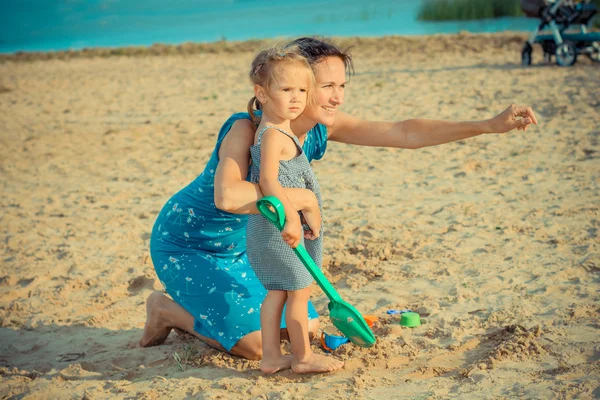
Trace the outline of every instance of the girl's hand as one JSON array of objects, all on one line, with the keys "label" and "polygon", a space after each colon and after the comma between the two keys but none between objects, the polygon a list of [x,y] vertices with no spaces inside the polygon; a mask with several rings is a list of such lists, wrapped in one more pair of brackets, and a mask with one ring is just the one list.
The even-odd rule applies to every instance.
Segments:
[{"label": "girl's hand", "polygon": [[512,104],[503,112],[490,120],[489,120],[492,133],[503,133],[508,132],[516,128],[525,131],[531,123],[538,125],[538,123],[534,113],[530,107],[520,106]]},{"label": "girl's hand", "polygon": [[286,213],[286,222],[284,228],[281,233],[283,240],[289,245],[293,248],[296,248],[300,244],[303,228],[302,230],[301,222],[300,218],[297,212],[293,212],[288,215]]},{"label": "girl's hand", "polygon": [[318,238],[320,234],[322,219],[321,213],[319,208],[317,199],[313,195],[314,201],[311,206],[301,210],[302,215],[301,222],[307,224],[310,228],[310,230],[304,232],[304,238],[310,240],[314,240]]}]

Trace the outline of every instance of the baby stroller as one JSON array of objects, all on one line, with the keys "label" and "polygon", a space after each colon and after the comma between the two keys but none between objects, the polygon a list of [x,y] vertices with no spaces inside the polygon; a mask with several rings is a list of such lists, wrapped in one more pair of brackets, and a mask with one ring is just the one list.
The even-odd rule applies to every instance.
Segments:
[{"label": "baby stroller", "polygon": [[[541,44],[544,52],[544,60],[549,63],[554,55],[559,66],[569,66],[574,64],[579,54],[585,54],[596,62],[600,62],[600,32],[587,32],[587,25],[598,10],[595,5],[587,1],[574,2],[573,0],[521,0],[521,7],[527,17],[541,19],[539,27],[531,34],[522,51],[522,65],[527,66],[531,64],[531,57],[533,45],[537,43]],[[579,31],[574,32],[567,29],[579,25]],[[541,33],[545,28],[551,32]]]}]

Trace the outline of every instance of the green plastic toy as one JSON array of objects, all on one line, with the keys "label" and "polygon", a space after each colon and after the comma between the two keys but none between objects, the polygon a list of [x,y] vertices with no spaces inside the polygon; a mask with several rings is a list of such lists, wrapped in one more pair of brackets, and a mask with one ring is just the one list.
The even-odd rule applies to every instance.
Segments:
[{"label": "green plastic toy", "polygon": [[[376,341],[375,336],[360,313],[351,305],[342,299],[335,289],[330,283],[322,272],[314,262],[304,247],[300,245],[293,250],[329,299],[328,307],[333,325],[340,331],[353,343],[362,347],[371,347]],[[270,221],[282,232],[285,225],[285,214],[283,205],[275,196],[266,196],[257,202],[257,207],[261,214]]]}]

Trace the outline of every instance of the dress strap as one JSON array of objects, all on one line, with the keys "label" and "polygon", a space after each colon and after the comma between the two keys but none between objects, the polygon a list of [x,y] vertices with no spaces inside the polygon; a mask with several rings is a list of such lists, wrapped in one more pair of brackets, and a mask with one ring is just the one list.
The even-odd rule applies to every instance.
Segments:
[{"label": "dress strap", "polygon": [[265,126],[261,131],[258,136],[257,145],[260,145],[262,138],[262,136],[267,129],[270,128],[277,130],[287,136],[294,141],[295,144],[301,153],[303,152],[302,146],[300,144],[298,139],[295,135],[291,134],[280,128],[275,126]]}]

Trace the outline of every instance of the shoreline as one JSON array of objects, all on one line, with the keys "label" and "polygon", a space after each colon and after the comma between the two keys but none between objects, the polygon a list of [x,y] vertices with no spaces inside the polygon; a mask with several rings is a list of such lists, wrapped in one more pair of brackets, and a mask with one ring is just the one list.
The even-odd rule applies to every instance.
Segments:
[{"label": "shoreline", "polygon": [[[255,52],[260,49],[279,42],[285,42],[294,38],[289,38],[255,39],[240,41],[193,42],[187,42],[180,44],[164,44],[158,43],[148,46],[133,46],[85,48],[78,50],[36,51],[32,52],[24,51],[4,54],[0,53],[0,63],[9,62],[26,62],[42,60],[66,60],[84,58],[135,57],[170,56],[174,55],[185,56],[196,54],[212,54]],[[446,49],[451,50],[461,46],[460,44],[452,45],[452,39],[485,38],[493,40],[495,47],[511,44],[516,40],[524,41],[529,33],[513,31],[508,31],[492,33],[473,33],[464,31],[458,33],[446,34],[403,36],[398,35],[388,36],[327,37],[343,47],[368,46],[376,42],[384,42],[393,45],[400,45],[418,42],[428,42],[442,40],[447,44]]]}]

